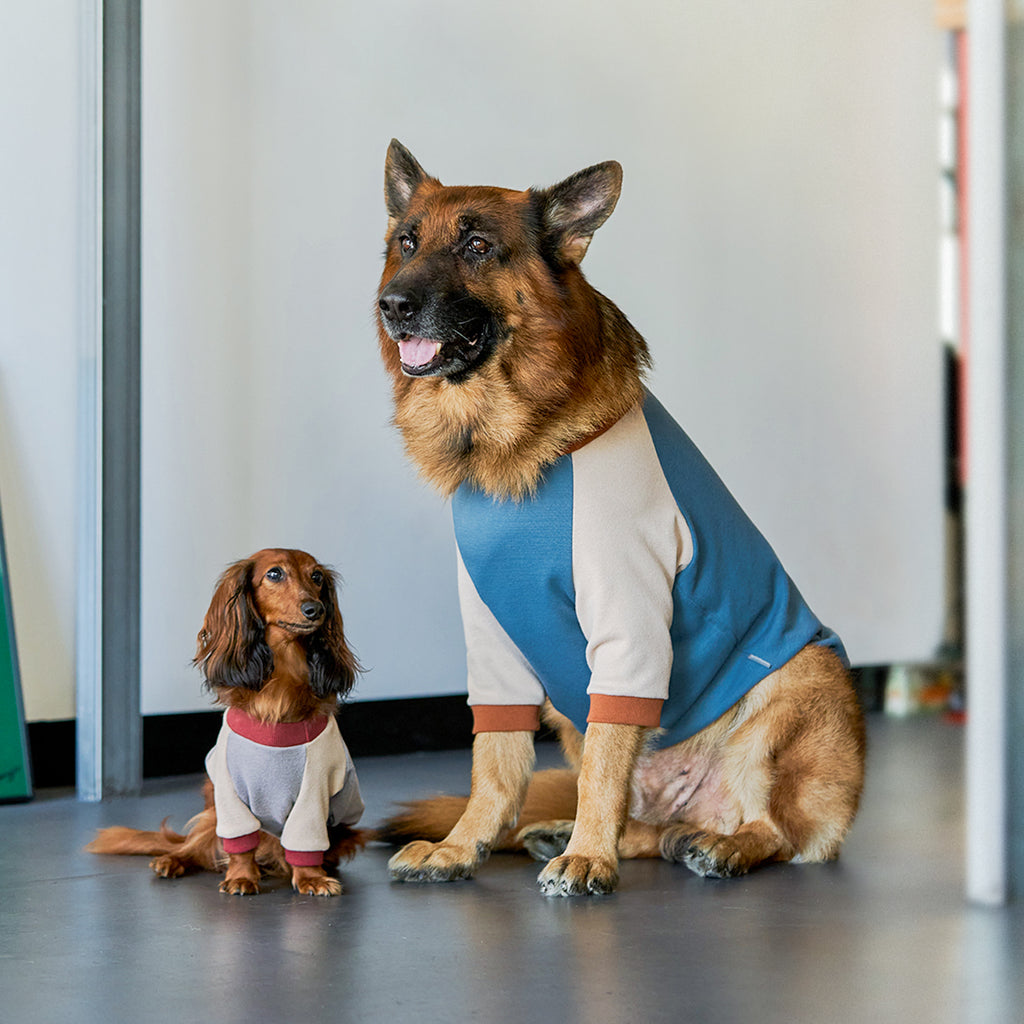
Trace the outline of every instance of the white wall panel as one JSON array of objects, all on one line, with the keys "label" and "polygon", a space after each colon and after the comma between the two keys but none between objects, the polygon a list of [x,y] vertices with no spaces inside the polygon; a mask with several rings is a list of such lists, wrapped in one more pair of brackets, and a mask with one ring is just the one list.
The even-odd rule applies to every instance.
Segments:
[{"label": "white wall panel", "polygon": [[74,714],[76,372],[80,274],[79,176],[89,171],[80,165],[81,96],[78,5],[64,0],[41,0],[30,4],[0,3],[0,330],[0,484],[26,717],[30,720],[71,718]]},{"label": "white wall panel", "polygon": [[144,12],[143,711],[151,714],[206,706],[188,659],[216,575],[227,562],[265,544],[304,546],[342,571],[348,632],[370,672],[358,686],[360,699],[458,692],[465,673],[447,508],[415,478],[389,425],[388,389],[374,349],[373,302],[382,246],[381,168],[388,140],[397,135],[441,180],[523,186],[548,183],[598,160],[617,158],[626,168],[622,201],[591,247],[584,269],[646,334],[656,359],[652,386],[706,452],[772,541],[818,613],[844,635],[855,662],[930,658],[939,640],[942,589],[941,352],[936,336],[936,84],[939,40],[924,0],[752,5],[734,0],[610,4],[528,0],[513,5],[395,0],[387,5],[257,0],[147,0]]}]

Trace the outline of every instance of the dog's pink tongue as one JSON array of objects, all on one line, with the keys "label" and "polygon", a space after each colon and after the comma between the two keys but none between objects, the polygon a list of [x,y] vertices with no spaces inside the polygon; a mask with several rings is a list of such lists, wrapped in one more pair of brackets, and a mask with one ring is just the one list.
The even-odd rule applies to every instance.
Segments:
[{"label": "dog's pink tongue", "polygon": [[420,337],[410,337],[398,342],[401,360],[406,366],[417,367],[425,365],[434,359],[441,347],[440,342]]}]

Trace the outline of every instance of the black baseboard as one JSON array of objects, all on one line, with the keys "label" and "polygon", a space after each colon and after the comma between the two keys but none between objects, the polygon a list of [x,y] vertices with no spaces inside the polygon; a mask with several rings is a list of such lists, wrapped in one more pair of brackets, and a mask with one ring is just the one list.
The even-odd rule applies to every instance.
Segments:
[{"label": "black baseboard", "polygon": [[[461,749],[471,746],[472,717],[464,695],[350,703],[342,706],[339,717],[342,733],[353,758],[413,752]],[[143,777],[152,778],[202,772],[206,754],[215,743],[223,712],[215,709],[203,712],[145,716],[143,720]],[[75,785],[76,759],[75,720],[29,723],[27,727],[34,788],[66,787]]]},{"label": "black baseboard", "polygon": [[[343,705],[339,714],[341,730],[353,758],[424,751],[463,749],[471,746],[472,716],[464,695],[360,702]],[[143,716],[143,777],[154,778],[202,772],[206,754],[215,743],[223,712],[215,709],[205,712]],[[27,727],[33,783],[36,789],[74,786],[76,769],[75,720],[29,723]],[[860,698],[867,712],[880,710],[886,667],[858,668],[853,677]],[[537,740],[552,740],[553,734],[543,729]]]},{"label": "black baseboard", "polygon": [[66,720],[28,723],[26,727],[33,788],[37,789],[75,785],[76,767],[76,735],[75,720]]}]

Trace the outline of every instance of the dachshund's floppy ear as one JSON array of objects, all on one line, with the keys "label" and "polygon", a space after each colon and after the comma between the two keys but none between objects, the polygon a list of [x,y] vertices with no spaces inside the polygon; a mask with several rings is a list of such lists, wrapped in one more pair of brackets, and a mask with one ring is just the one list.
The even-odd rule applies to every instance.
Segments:
[{"label": "dachshund's floppy ear", "polygon": [[307,651],[311,690],[320,698],[335,695],[343,696],[350,691],[358,673],[363,670],[345,640],[342,618],[338,608],[336,592],[337,580],[335,574],[325,569],[320,599],[325,609],[324,625],[309,639]]},{"label": "dachshund's floppy ear", "polygon": [[264,626],[253,605],[251,576],[254,564],[250,559],[232,564],[221,576],[197,639],[197,652],[193,663],[202,670],[207,687],[240,687],[259,690],[273,670],[273,655],[264,638]]}]

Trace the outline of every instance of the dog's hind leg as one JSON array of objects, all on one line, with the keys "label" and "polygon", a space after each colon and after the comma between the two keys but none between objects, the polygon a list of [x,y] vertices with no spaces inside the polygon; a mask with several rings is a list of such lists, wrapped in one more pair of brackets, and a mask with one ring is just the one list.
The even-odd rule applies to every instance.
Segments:
[{"label": "dog's hind leg", "polygon": [[524,731],[509,732],[481,732],[474,739],[471,793],[464,812],[445,839],[437,843],[421,840],[410,843],[397,852],[389,862],[390,873],[395,880],[422,882],[447,881],[471,877],[480,863],[486,858],[501,834],[518,820],[534,765],[533,733]]},{"label": "dog's hind leg", "polygon": [[741,825],[725,834],[712,823],[669,825],[660,842],[664,858],[685,863],[700,876],[735,877],[767,861],[817,862],[834,859],[857,810],[863,779],[864,749],[864,721],[845,670],[834,653],[809,646],[772,677],[762,705],[728,739],[722,755],[724,782],[741,809]]},{"label": "dog's hind leg", "polygon": [[773,860],[791,860],[795,851],[770,821],[755,821],[743,824],[735,833],[729,834],[701,831],[694,832],[691,826],[681,825],[671,826],[663,830],[660,839],[660,853],[666,860],[684,863],[697,874],[704,877],[728,878],[743,875],[758,864]]}]

